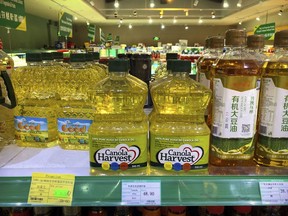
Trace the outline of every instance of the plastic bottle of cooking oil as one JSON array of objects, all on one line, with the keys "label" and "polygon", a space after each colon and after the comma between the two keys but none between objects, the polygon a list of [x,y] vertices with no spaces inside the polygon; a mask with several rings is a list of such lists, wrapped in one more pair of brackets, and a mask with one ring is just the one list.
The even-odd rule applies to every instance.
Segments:
[{"label": "plastic bottle of cooking oil", "polygon": [[[198,68],[199,80],[200,84],[201,84],[208,88],[212,90],[213,88],[213,83],[212,78],[213,80],[212,72],[211,68],[216,59],[221,55],[222,55],[224,46],[224,38],[220,36],[214,36],[209,38],[207,44],[209,51],[206,52],[198,63]],[[209,127],[211,126],[212,116],[212,100],[211,100],[205,112],[205,115],[206,121]]]},{"label": "plastic bottle of cooking oil", "polygon": [[258,105],[259,94],[261,73],[259,64],[256,58],[250,54],[245,50],[246,42],[246,32],[243,30],[231,29],[226,32],[226,45],[229,49],[223,55],[218,58],[213,68],[214,72],[213,86],[212,131],[210,158],[211,164],[218,166],[247,166],[253,164],[254,147],[256,140],[256,125]]},{"label": "plastic bottle of cooking oil", "polygon": [[255,152],[255,159],[257,163],[268,166],[288,167],[288,87],[288,34],[288,30],[276,32],[274,41],[275,53],[264,63],[263,68],[264,72],[262,80],[261,92],[259,109],[260,115],[259,121],[258,140]]},{"label": "plastic bottle of cooking oil", "polygon": [[198,81],[200,81],[200,77],[199,74],[200,70],[199,68],[200,64],[199,64],[202,60],[202,58],[210,52],[209,45],[209,41],[210,37],[209,37],[205,39],[205,42],[204,49],[199,57],[196,61],[196,71],[197,69],[196,77],[196,81],[200,82]]},{"label": "plastic bottle of cooking oil", "polygon": [[57,83],[58,87],[57,89],[59,96],[58,101],[59,107],[57,116],[58,120],[58,128],[59,144],[62,148],[66,149],[89,150],[88,139],[88,130],[92,122],[93,118],[93,111],[90,102],[89,104],[88,91],[89,87],[96,79],[90,79],[93,72],[90,67],[89,69],[85,62],[85,53],[73,54],[73,52],[70,56],[70,66],[65,69],[63,68],[59,73]]},{"label": "plastic bottle of cooking oil", "polygon": [[0,47],[0,147],[1,147],[8,144],[13,144],[14,140],[14,121],[13,110],[12,110],[16,105],[15,93],[14,92],[13,86],[10,79],[11,70],[13,70],[14,64],[13,59],[3,51],[2,52],[2,47]]},{"label": "plastic bottle of cooking oil", "polygon": [[53,146],[57,144],[57,137],[56,116],[57,106],[54,93],[47,90],[47,75],[47,71],[42,65],[41,53],[27,53],[26,55],[27,67],[19,68],[17,73],[15,73],[16,77],[14,77],[17,91],[15,95],[19,98],[18,103],[14,111],[15,133],[16,141],[18,145],[26,147],[40,147],[40,148]]},{"label": "plastic bottle of cooking oil", "polygon": [[155,115],[151,118],[150,125],[150,158],[151,173],[157,175],[187,175],[196,174],[192,171],[206,172],[208,167],[209,147],[209,141],[210,131],[204,119],[204,112],[211,96],[211,90],[201,85],[189,77],[189,73],[191,70],[191,62],[182,60],[171,60],[170,67],[173,75],[151,89],[151,92],[155,110]]},{"label": "plastic bottle of cooking oil", "polygon": [[91,173],[97,175],[147,175],[147,141],[148,125],[147,118],[144,112],[143,108],[148,90],[147,86],[143,86],[130,79],[128,75],[129,65],[129,61],[124,59],[109,60],[109,76],[96,84],[90,92],[92,102],[96,109],[93,122],[89,130],[90,161]]},{"label": "plastic bottle of cooking oil", "polygon": [[265,40],[264,35],[250,35],[248,36],[247,37],[247,51],[252,55],[258,60],[260,64],[263,64],[267,57],[264,53],[263,50],[265,44]]}]

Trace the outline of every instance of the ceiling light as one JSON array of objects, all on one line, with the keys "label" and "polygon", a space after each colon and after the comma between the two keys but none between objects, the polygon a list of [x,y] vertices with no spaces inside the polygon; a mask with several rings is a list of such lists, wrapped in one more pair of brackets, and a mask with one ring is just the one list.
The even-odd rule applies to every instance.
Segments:
[{"label": "ceiling light", "polygon": [[153,22],[152,18],[150,17],[148,21],[150,24]]},{"label": "ceiling light", "polygon": [[155,3],[154,0],[150,0],[150,8],[154,8],[155,7]]},{"label": "ceiling light", "polygon": [[128,29],[132,29],[132,25],[130,23],[128,27],[130,28]]},{"label": "ceiling light", "polygon": [[240,22],[237,24],[242,25],[242,21],[238,21]]},{"label": "ceiling light", "polygon": [[199,0],[194,0],[194,4],[193,2],[194,7],[197,7],[199,2]]},{"label": "ceiling light", "polygon": [[95,4],[92,0],[88,3],[90,3],[90,5],[94,7]]},{"label": "ceiling light", "polygon": [[187,9],[185,12],[185,16],[189,16],[189,13]]},{"label": "ceiling light", "polygon": [[161,29],[164,29],[165,27],[165,25],[163,23],[161,26]]},{"label": "ceiling light", "polygon": [[75,15],[74,20],[78,20],[78,19]]},{"label": "ceiling light", "polygon": [[118,24],[118,28],[122,27],[121,26],[121,24]]},{"label": "ceiling light", "polygon": [[237,7],[240,7],[238,8],[242,7],[242,0],[239,0],[237,4]]},{"label": "ceiling light", "polygon": [[176,17],[174,17],[173,22],[174,23],[176,23],[177,22]]},{"label": "ceiling light", "polygon": [[185,30],[188,30],[190,28],[187,26],[185,26]]},{"label": "ceiling light", "polygon": [[133,16],[136,17],[137,15],[137,11],[133,11]]},{"label": "ceiling light", "polygon": [[284,11],[280,10],[279,9],[278,15],[281,16],[282,16],[282,12]]},{"label": "ceiling light", "polygon": [[229,6],[228,0],[224,0],[223,3],[223,8],[228,8]]},{"label": "ceiling light", "polygon": [[115,8],[119,8],[119,1],[117,0],[115,0],[114,5]]},{"label": "ceiling light", "polygon": [[216,18],[214,10],[212,13],[211,11],[211,17],[212,19]]},{"label": "ceiling light", "polygon": [[118,21],[122,24],[123,23],[123,19],[122,18]]},{"label": "ceiling light", "polygon": [[259,21],[260,21],[260,17],[256,17],[256,20]]},{"label": "ceiling light", "polygon": [[86,24],[89,25],[90,25],[89,21],[86,21]]},{"label": "ceiling light", "polygon": [[198,23],[201,23],[199,24],[203,23],[203,20],[201,18],[199,18]]}]

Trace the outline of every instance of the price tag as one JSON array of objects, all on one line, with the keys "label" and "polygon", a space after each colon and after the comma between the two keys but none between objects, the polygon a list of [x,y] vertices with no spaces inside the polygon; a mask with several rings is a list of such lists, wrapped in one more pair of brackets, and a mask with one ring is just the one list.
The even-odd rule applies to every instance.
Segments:
[{"label": "price tag", "polygon": [[260,189],[262,202],[264,204],[280,204],[278,205],[288,204],[288,182],[259,182]]},{"label": "price tag", "polygon": [[154,206],[160,206],[161,204],[161,182],[157,180],[141,181],[133,181],[123,180],[122,183],[122,205],[127,205]]},{"label": "price tag", "polygon": [[72,204],[73,193],[75,180],[75,176],[68,174],[58,174],[36,173],[32,173],[32,179],[28,199],[28,203],[35,204],[63,205],[68,206]]}]

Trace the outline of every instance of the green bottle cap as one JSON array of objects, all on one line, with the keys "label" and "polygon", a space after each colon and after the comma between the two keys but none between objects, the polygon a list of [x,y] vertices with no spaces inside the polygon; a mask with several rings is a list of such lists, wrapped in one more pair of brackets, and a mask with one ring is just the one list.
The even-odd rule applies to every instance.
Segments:
[{"label": "green bottle cap", "polygon": [[108,68],[109,72],[126,72],[128,71],[130,67],[129,60],[125,59],[113,59],[109,60],[108,64]]},{"label": "green bottle cap", "polygon": [[173,72],[185,72],[190,73],[191,71],[191,62],[187,60],[168,60],[167,63],[167,69],[172,71]]},{"label": "green bottle cap", "polygon": [[70,56],[70,62],[85,62],[86,60],[86,54],[84,53],[71,53]]}]

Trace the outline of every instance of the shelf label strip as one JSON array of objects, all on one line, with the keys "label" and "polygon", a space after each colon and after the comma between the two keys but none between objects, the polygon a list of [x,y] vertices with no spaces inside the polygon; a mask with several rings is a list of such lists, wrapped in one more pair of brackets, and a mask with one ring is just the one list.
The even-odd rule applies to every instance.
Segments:
[{"label": "shelf label strip", "polygon": [[276,182],[270,181],[272,182],[259,182],[261,197],[263,205],[264,204],[274,204],[283,205],[283,204],[287,205],[288,203],[288,182]]},{"label": "shelf label strip", "polygon": [[122,205],[128,205],[132,206],[135,205],[135,206],[139,205],[144,206],[160,206],[161,204],[161,181],[159,180],[151,180],[143,181],[139,180],[135,181],[131,180],[122,180]]},{"label": "shelf label strip", "polygon": [[28,198],[28,203],[35,204],[59,205],[71,206],[73,197],[73,193],[75,181],[75,176],[68,174],[59,174],[37,173],[32,173],[32,178]]}]

